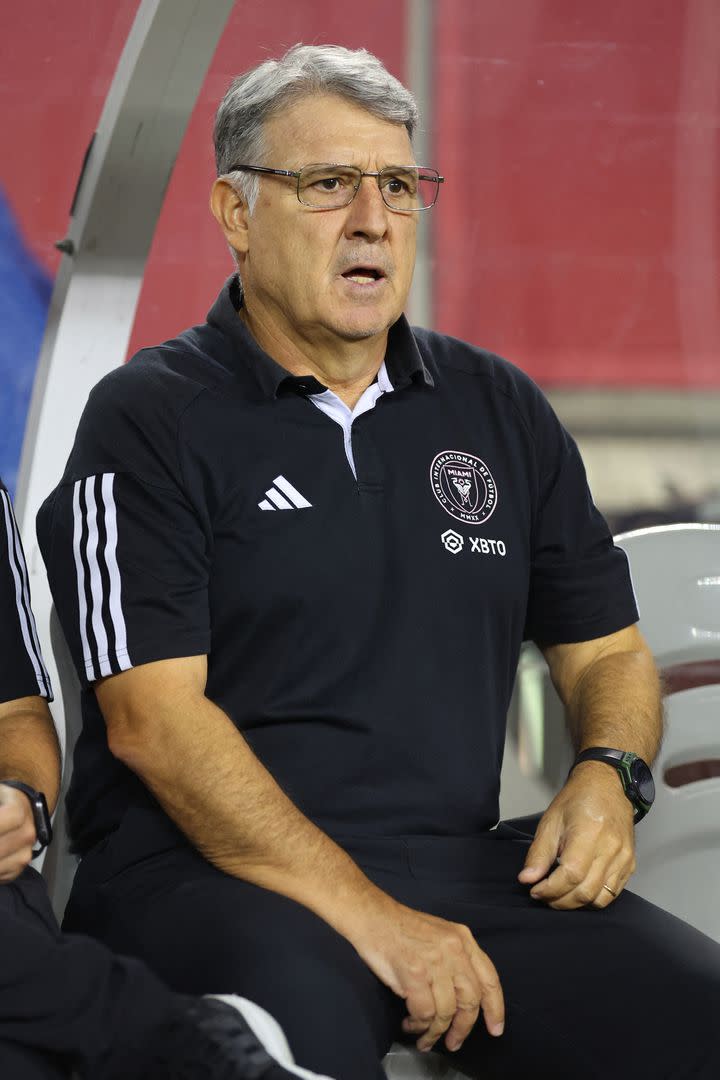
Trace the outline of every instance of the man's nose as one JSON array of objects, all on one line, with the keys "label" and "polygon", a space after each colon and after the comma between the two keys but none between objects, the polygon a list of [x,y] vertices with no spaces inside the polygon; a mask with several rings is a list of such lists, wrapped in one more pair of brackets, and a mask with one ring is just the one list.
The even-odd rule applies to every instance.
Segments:
[{"label": "man's nose", "polygon": [[361,180],[357,193],[348,208],[345,231],[348,236],[363,236],[370,240],[380,240],[387,234],[391,212],[384,202],[375,176],[364,176]]}]

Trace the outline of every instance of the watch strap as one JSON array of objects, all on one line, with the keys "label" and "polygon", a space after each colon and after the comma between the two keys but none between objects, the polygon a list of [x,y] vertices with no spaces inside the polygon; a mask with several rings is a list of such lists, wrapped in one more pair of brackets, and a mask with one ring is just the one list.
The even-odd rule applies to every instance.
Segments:
[{"label": "watch strap", "polygon": [[635,824],[647,814],[651,804],[644,802],[631,779],[630,766],[634,760],[640,760],[637,754],[609,747],[590,747],[580,752],[571,766],[570,772],[579,764],[585,761],[592,760],[601,761],[616,769],[626,796],[633,806],[635,811]]},{"label": "watch strap", "polygon": [[573,767],[583,761],[590,760],[599,760],[608,761],[608,759],[616,760],[620,764],[626,752],[613,748],[597,746],[589,748],[579,753],[575,759]]}]

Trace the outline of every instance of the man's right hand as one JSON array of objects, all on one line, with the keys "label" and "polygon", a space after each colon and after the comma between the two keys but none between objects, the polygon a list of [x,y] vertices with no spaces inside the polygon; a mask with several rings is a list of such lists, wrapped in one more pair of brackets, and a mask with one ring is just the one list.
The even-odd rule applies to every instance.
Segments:
[{"label": "man's right hand", "polygon": [[383,983],[406,1001],[408,1016],[402,1024],[406,1033],[419,1035],[417,1048],[427,1052],[445,1032],[445,1044],[449,1050],[458,1050],[473,1027],[481,1009],[488,1032],[495,1036],[501,1035],[504,1027],[504,1001],[498,973],[488,955],[481,950],[467,927],[404,906],[384,894],[374,898],[369,918],[364,919],[362,930],[350,940],[362,958]]},{"label": "man's right hand", "polygon": [[224,872],[286,896],[308,907],[346,938],[381,981],[407,1002],[406,1032],[418,1035],[418,1048],[429,1050],[445,1032],[448,1049],[457,1049],[466,1038],[482,1009],[489,1033],[501,1034],[504,1017],[503,998],[496,969],[466,927],[402,906],[370,881],[349,855],[298,810],[257,757],[227,715],[205,696],[207,659],[203,656],[152,662],[109,677],[95,684],[96,696],[106,721],[110,750],[148,786],[168,814],[205,858]]}]

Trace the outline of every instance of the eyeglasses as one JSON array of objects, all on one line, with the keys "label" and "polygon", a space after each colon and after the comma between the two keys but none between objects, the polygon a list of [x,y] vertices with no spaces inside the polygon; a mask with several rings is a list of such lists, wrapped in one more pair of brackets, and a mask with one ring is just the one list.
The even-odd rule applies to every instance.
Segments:
[{"label": "eyeglasses", "polygon": [[297,178],[297,198],[302,205],[315,209],[329,210],[342,208],[350,204],[357,194],[363,177],[375,177],[384,203],[393,211],[407,213],[428,210],[437,202],[440,184],[445,180],[437,171],[419,166],[388,166],[376,172],[364,172],[357,166],[324,163],[307,165],[298,171],[271,168],[249,165],[235,165],[231,171],[248,171]]}]

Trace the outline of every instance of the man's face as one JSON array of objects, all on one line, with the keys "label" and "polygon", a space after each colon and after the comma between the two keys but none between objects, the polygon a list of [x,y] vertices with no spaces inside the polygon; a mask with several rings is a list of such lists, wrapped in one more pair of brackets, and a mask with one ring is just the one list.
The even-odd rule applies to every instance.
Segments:
[{"label": "man's face", "polygon": [[[261,176],[259,196],[248,223],[247,251],[240,266],[248,311],[252,318],[256,310],[277,330],[296,344],[369,339],[384,334],[404,310],[414,268],[417,214],[393,212],[384,204],[375,178],[363,177],[358,193],[348,206],[332,210],[315,210],[302,205],[297,199],[295,178]],[[310,163],[350,164],[374,172],[388,165],[415,163],[406,127],[379,119],[363,109],[334,95],[303,97],[265,124],[265,166],[297,170]],[[360,273],[353,281],[352,270],[362,268],[378,274]]]}]

